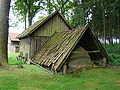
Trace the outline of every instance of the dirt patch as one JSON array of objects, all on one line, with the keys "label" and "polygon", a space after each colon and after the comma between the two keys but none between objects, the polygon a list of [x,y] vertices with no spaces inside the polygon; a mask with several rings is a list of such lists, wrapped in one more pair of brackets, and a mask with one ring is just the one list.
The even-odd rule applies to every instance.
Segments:
[{"label": "dirt patch", "polygon": [[106,68],[115,69],[120,69],[120,66],[110,66]]},{"label": "dirt patch", "polygon": [[23,65],[17,65],[17,68],[23,68]]},{"label": "dirt patch", "polygon": [[20,89],[29,90],[40,90],[40,89],[33,87],[23,87]]},{"label": "dirt patch", "polygon": [[85,86],[95,86],[96,84],[97,83],[101,80],[96,80],[94,81],[87,81],[85,84]]},{"label": "dirt patch", "polygon": [[115,86],[120,86],[120,80],[116,79],[108,79],[111,81],[115,81],[116,82]]},{"label": "dirt patch", "polygon": [[115,81],[117,82],[116,86],[120,86],[120,80]]},{"label": "dirt patch", "polygon": [[96,85],[92,82],[89,82],[85,83],[85,86],[92,86]]}]

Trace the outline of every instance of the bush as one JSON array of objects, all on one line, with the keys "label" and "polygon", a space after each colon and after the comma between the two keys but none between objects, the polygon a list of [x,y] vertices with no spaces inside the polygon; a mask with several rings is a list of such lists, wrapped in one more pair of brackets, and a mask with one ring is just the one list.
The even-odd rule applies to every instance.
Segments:
[{"label": "bush", "polygon": [[109,57],[110,55],[111,61],[108,63],[111,65],[120,66],[120,44],[115,44],[113,45],[107,44],[106,48],[106,52],[107,50]]}]

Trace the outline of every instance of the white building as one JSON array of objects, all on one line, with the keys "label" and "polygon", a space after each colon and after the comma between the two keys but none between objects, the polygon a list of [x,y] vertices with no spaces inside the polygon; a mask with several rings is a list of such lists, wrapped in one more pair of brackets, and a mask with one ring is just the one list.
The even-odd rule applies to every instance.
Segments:
[{"label": "white building", "polygon": [[10,32],[8,36],[8,52],[12,52],[17,53],[19,52],[19,39],[16,39],[16,36],[18,36],[18,33],[12,33]]}]

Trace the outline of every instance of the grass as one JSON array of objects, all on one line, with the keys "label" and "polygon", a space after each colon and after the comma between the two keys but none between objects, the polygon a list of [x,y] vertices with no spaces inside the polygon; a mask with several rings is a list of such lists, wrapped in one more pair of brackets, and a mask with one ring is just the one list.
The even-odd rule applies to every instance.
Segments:
[{"label": "grass", "polygon": [[23,64],[23,62],[19,61],[16,60],[16,56],[18,56],[18,53],[8,53],[8,56],[9,62],[7,62],[11,65],[16,65]]},{"label": "grass", "polygon": [[21,68],[15,68],[17,64],[22,64],[22,62],[17,62],[15,58],[16,54],[11,53],[10,55],[9,53],[9,63],[12,64],[13,69],[11,70],[6,70],[0,69],[0,90],[120,90],[120,70],[113,69],[95,68],[87,68],[89,69],[84,68],[75,72],[71,74],[64,75],[56,74],[49,73],[45,71],[42,67],[38,67],[33,65],[28,65],[24,64],[24,68],[20,69]]}]

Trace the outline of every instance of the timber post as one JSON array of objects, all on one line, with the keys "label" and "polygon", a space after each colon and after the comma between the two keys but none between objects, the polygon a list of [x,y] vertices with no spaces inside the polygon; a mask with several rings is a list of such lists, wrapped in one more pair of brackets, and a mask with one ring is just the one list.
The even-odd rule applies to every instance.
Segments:
[{"label": "timber post", "polygon": [[102,67],[106,67],[106,58],[103,58],[102,63]]},{"label": "timber post", "polygon": [[66,62],[63,66],[63,74],[66,74],[67,72],[67,67]]}]

